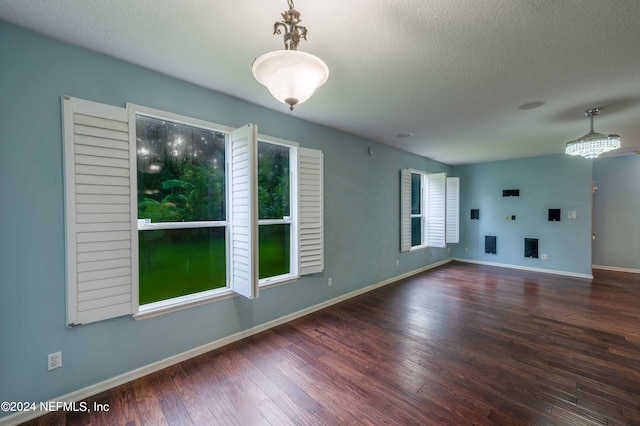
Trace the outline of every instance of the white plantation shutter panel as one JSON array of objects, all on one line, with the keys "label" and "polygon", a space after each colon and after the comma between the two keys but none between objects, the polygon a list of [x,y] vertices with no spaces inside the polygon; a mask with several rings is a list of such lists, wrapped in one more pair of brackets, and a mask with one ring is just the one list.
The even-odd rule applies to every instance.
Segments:
[{"label": "white plantation shutter panel", "polygon": [[427,246],[432,247],[446,247],[445,238],[445,195],[446,173],[438,173],[436,174],[430,174],[426,176],[426,200],[427,204],[426,208],[427,216]]},{"label": "white plantation shutter panel", "polygon": [[316,273],[324,270],[323,201],[323,155],[321,151],[303,148],[299,148],[299,162],[298,166],[299,186],[299,237],[298,245],[299,253],[298,257],[299,261],[298,270],[300,275]]},{"label": "white plantation shutter panel", "polygon": [[411,171],[408,169],[402,169],[401,172],[401,252],[405,252],[410,251],[411,247]]},{"label": "white plantation shutter panel", "polygon": [[67,97],[63,97],[63,104],[66,238],[67,312],[67,326],[84,324],[133,313],[132,282],[132,233],[130,176],[131,168],[129,149],[128,115],[126,109]]},{"label": "white plantation shutter panel", "polygon": [[460,182],[458,177],[446,177],[446,243],[459,243],[459,189]]},{"label": "white plantation shutter panel", "polygon": [[257,193],[257,126],[249,124],[230,133],[231,148],[229,168],[231,215],[230,219],[231,235],[230,247],[231,251],[231,290],[251,299],[258,297],[258,226]]}]

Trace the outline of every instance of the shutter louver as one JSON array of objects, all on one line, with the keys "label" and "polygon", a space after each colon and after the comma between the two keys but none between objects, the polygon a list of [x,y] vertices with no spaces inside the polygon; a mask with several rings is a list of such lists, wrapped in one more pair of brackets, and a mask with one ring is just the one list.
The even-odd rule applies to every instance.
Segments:
[{"label": "shutter louver", "polygon": [[402,169],[401,172],[401,252],[408,252],[411,248],[411,171],[408,169]]},{"label": "shutter louver", "polygon": [[133,313],[132,281],[132,233],[130,176],[131,170],[130,159],[128,114],[126,109],[72,98],[63,97],[66,230],[67,314],[68,326],[84,324]]},{"label": "shutter louver", "polygon": [[445,193],[446,173],[428,174],[426,183],[427,189],[427,246],[442,248],[446,247],[445,236]]},{"label": "shutter louver", "polygon": [[459,177],[446,177],[446,243],[459,243],[459,194],[460,182]]},{"label": "shutter louver", "polygon": [[322,272],[324,268],[324,242],[323,219],[323,152],[316,150],[299,148],[299,165],[298,169],[299,177],[299,240],[298,244],[299,250],[299,274],[302,275]]},{"label": "shutter louver", "polygon": [[231,288],[235,292],[251,299],[258,297],[258,223],[257,200],[257,129],[255,125],[249,124],[230,133],[231,151],[229,169],[230,182],[231,214],[230,222],[231,230]]}]

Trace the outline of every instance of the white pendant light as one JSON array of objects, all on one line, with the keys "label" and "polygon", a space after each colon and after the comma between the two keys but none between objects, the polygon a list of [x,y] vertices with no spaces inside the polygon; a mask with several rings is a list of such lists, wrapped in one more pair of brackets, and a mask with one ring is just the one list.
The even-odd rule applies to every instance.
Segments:
[{"label": "white pendant light", "polygon": [[573,155],[578,155],[590,159],[598,157],[602,153],[617,149],[621,147],[620,136],[615,134],[605,135],[594,131],[593,121],[595,116],[599,114],[602,108],[594,108],[584,112],[585,116],[590,118],[590,132],[578,139],[568,142],[565,150],[566,154]]},{"label": "white pendant light", "polygon": [[257,58],[252,65],[252,71],[256,79],[269,89],[270,93],[278,100],[289,105],[291,110],[297,105],[309,99],[316,89],[324,84],[328,78],[329,72],[327,65],[320,59],[311,54],[297,51],[299,41],[306,38],[307,28],[297,24],[301,21],[299,12],[294,9],[293,0],[288,0],[289,10],[282,13],[283,21],[274,23],[274,34],[282,34],[281,28],[285,30],[284,38],[285,50],[272,51]]}]

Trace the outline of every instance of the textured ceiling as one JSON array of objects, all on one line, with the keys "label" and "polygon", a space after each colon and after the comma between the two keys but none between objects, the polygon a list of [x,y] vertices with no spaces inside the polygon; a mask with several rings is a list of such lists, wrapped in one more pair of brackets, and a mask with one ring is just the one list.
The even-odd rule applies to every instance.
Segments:
[{"label": "textured ceiling", "polygon": [[[0,0],[0,18],[52,37],[99,52],[276,110],[390,145],[452,165],[561,153],[566,142],[588,132],[589,122],[581,113],[591,107],[606,107],[595,121],[596,132],[621,134],[623,147],[617,154],[640,150],[640,0],[416,0],[297,0],[295,5],[308,29],[308,41],[303,41],[299,49],[321,57],[330,68],[329,80],[306,102],[290,113],[287,106],[276,101],[251,75],[251,62],[261,54],[282,48],[282,37],[272,35],[273,24],[287,7],[286,0]],[[538,100],[544,104],[532,110],[518,107]],[[398,133],[413,133],[412,138],[397,138]]]}]

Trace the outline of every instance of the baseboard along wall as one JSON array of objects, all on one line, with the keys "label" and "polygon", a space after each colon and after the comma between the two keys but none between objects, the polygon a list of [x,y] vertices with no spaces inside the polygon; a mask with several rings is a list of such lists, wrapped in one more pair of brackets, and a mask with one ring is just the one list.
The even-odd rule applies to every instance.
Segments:
[{"label": "baseboard along wall", "polygon": [[[54,399],[49,402],[78,402],[105,391],[171,366],[219,348],[304,316],[359,295],[448,263],[454,260],[450,258],[443,261],[437,262],[382,281],[345,294],[318,304],[284,316],[223,338],[158,361],[128,372],[67,394]],[[14,426],[45,414],[43,410],[20,412],[0,419],[0,426]]]}]

